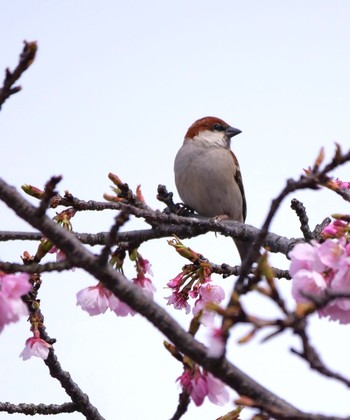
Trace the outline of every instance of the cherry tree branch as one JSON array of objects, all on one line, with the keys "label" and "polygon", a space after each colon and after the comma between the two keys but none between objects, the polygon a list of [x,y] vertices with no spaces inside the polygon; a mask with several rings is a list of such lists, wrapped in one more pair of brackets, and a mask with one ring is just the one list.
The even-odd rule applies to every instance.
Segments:
[{"label": "cherry tree branch", "polygon": [[[175,235],[182,239],[195,237],[210,232],[215,232],[227,236],[240,239],[251,242],[259,235],[260,230],[250,225],[241,224],[241,223],[227,220],[219,222],[214,219],[201,218],[201,217],[192,218],[162,213],[158,210],[146,210],[140,209],[131,205],[121,204],[117,206],[113,205],[114,209],[124,209],[128,214],[153,222],[154,229],[142,229],[135,231],[118,232],[115,236],[113,243],[126,242],[136,243],[140,244],[147,241],[157,239],[164,238]],[[297,241],[296,239],[290,239],[274,233],[268,233],[265,238],[264,245],[269,248],[271,252],[279,252],[286,255],[293,247]],[[0,242],[18,240],[24,240],[37,241],[42,238],[42,234],[38,232],[22,232],[0,231]],[[110,232],[86,233],[75,232],[76,237],[84,244],[91,245],[106,245]]]},{"label": "cherry tree branch", "polygon": [[55,354],[53,349],[51,348],[47,359],[44,360],[45,364],[48,366],[51,376],[59,381],[61,385],[65,390],[72,400],[77,411],[81,412],[88,420],[104,420],[96,408],[91,403],[88,397],[72,379],[70,374],[63,370]]},{"label": "cherry tree branch", "polygon": [[64,229],[44,215],[38,215],[37,209],[23,198],[14,187],[10,186],[0,178],[0,198],[23,219],[39,230],[62,250],[63,250],[73,265],[84,269],[101,282],[118,297],[146,318],[168,338],[176,347],[179,351],[186,355],[234,389],[241,395],[245,395],[264,406],[264,410],[268,412],[278,412],[282,414],[277,418],[286,418],[286,414],[291,418],[310,418],[308,414],[304,413],[266,389],[244,373],[237,367],[224,358],[220,359],[214,359],[207,356],[206,348],[188,333],[161,307],[153,301],[140,290],[128,281],[119,273],[107,264],[101,265],[99,257],[89,252],[71,232]]}]

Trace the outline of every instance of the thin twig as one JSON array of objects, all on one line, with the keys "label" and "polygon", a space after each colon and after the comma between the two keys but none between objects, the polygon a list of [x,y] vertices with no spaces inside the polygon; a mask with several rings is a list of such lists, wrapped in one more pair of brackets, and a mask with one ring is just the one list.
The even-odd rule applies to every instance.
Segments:
[{"label": "thin twig", "polygon": [[0,111],[4,102],[12,95],[20,91],[22,87],[18,86],[13,87],[13,86],[23,73],[34,61],[37,49],[37,45],[36,42],[28,42],[24,41],[24,47],[20,56],[19,62],[16,68],[12,72],[8,69],[6,69],[5,74],[5,78],[3,84],[3,86],[0,90]]}]

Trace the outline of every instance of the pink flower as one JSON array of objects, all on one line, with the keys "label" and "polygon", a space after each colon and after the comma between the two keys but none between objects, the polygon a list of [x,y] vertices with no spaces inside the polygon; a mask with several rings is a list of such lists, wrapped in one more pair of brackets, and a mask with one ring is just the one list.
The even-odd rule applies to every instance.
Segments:
[{"label": "pink flower", "polygon": [[340,302],[346,302],[346,299],[338,299],[332,302],[326,307],[319,310],[319,316],[322,317],[327,317],[333,321],[337,321],[341,324],[346,324],[350,323],[350,313],[349,308],[345,309],[341,309]]},{"label": "pink flower", "polygon": [[208,396],[209,400],[215,404],[222,405],[228,401],[229,395],[227,390],[222,382],[209,373],[204,371],[203,374],[198,366],[193,370],[185,369],[184,373],[176,380],[181,382],[180,383],[182,387],[192,398],[196,406],[200,406],[203,402],[206,396]]},{"label": "pink flower", "polygon": [[138,256],[138,262],[140,269],[143,274],[149,274],[152,276],[153,276],[153,272],[152,271],[150,262],[146,259],[144,259],[139,253]]},{"label": "pink flower", "polygon": [[[56,262],[58,262],[65,261],[67,258],[65,253],[54,245],[51,248],[48,252],[52,254],[56,253]],[[75,267],[72,267],[71,270],[74,271],[75,271]]]},{"label": "pink flower", "polygon": [[54,245],[48,252],[51,254],[57,253],[56,254],[56,261],[58,262],[62,261],[66,259],[66,257],[65,253],[58,248]]},{"label": "pink flower", "polygon": [[0,292],[12,299],[16,299],[26,294],[31,290],[32,286],[29,280],[30,278],[29,274],[25,273],[17,274],[0,274]]},{"label": "pink flower", "polygon": [[299,243],[295,245],[291,252],[289,252],[289,256],[291,260],[291,264],[289,270],[292,278],[296,272],[303,269],[314,271],[321,272],[325,269],[325,265],[321,261],[317,252],[320,245],[314,241],[311,244],[307,243]]},{"label": "pink flower", "polygon": [[164,298],[168,300],[167,305],[173,305],[175,309],[182,310],[180,309],[185,309],[187,315],[190,311],[190,306],[187,301],[189,296],[180,291],[176,290],[174,290],[171,296]]},{"label": "pink flower", "polygon": [[191,381],[192,390],[190,394],[196,406],[200,406],[203,403],[204,399],[208,394],[208,390],[206,378],[199,370],[200,369],[196,369],[196,370]]},{"label": "pink flower", "polygon": [[28,338],[25,343],[25,347],[21,353],[20,353],[19,357],[22,357],[23,360],[27,360],[33,356],[42,358],[43,360],[47,359],[49,352],[49,350],[52,346],[42,339],[41,340],[39,332],[40,331],[36,330],[33,337]]},{"label": "pink flower", "polygon": [[201,285],[199,289],[199,298],[196,302],[192,312],[195,317],[201,310],[202,312],[200,320],[202,324],[207,326],[212,324],[215,316],[215,312],[207,309],[207,303],[219,304],[225,297],[225,293],[223,289],[219,285],[215,285],[211,282],[208,282]]},{"label": "pink flower", "polygon": [[212,282],[207,282],[209,283],[202,284],[199,291],[200,298],[205,302],[207,302],[220,303],[225,297],[225,293],[222,287],[218,285],[213,284]]},{"label": "pink flower", "polygon": [[[133,316],[137,313],[132,308],[122,301],[100,283],[95,286],[91,286],[81,290],[77,294],[77,305],[80,305],[83,310],[89,313],[90,316],[98,315],[105,313],[108,308],[117,315],[123,317],[129,315]],[[143,277],[143,283],[136,283],[137,286],[143,288],[146,294],[151,292],[153,285],[149,279]]]},{"label": "pink flower", "polygon": [[76,294],[77,301],[77,305],[80,305],[83,310],[89,313],[90,316],[92,316],[100,314],[105,313],[109,305],[109,299],[112,293],[107,289],[100,283],[95,286],[91,286],[81,290]]},{"label": "pink flower", "polygon": [[203,285],[200,283],[196,282],[193,286],[191,290],[189,292],[189,297],[193,298],[191,299],[195,299],[199,296],[200,288]]},{"label": "pink flower", "polygon": [[203,403],[205,397],[208,393],[206,382],[204,375],[200,371],[196,366],[194,372],[188,369],[185,369],[184,373],[176,380],[180,382],[182,387],[191,397],[196,405],[199,406]]},{"label": "pink flower", "polygon": [[189,394],[191,393],[192,389],[191,380],[192,382],[192,373],[189,369],[185,369],[184,373],[178,378],[177,379],[176,381],[180,381],[180,383],[184,390]]},{"label": "pink flower", "polygon": [[345,261],[348,257],[345,247],[345,242],[344,238],[339,239],[341,240],[336,241],[329,239],[322,243],[318,249],[318,254],[321,261],[324,265],[333,269],[337,269],[347,261]]},{"label": "pink flower", "polygon": [[213,328],[210,333],[209,335],[208,356],[211,357],[216,358],[220,358],[224,353],[225,347],[225,343],[223,335],[221,328]]},{"label": "pink flower", "polygon": [[303,269],[298,272],[293,276],[292,289],[292,295],[295,300],[300,303],[306,303],[311,301],[302,294],[319,295],[327,288],[327,284],[323,276],[319,273],[315,271],[309,271]]},{"label": "pink flower", "polygon": [[[320,245],[315,243],[306,247],[305,244],[297,244],[289,255],[291,259],[292,291],[293,296],[297,302],[302,303],[310,301],[304,294],[319,295],[328,290],[338,292],[350,292],[350,266],[349,245],[344,238],[334,240],[328,239]],[[328,317],[333,320],[337,320],[341,323],[350,323],[350,299],[339,298],[333,300],[318,311],[320,317]],[[303,251],[305,251],[304,255],[305,259],[303,261]]]},{"label": "pink flower", "polygon": [[347,223],[344,222],[340,220],[335,220],[324,228],[321,234],[325,237],[338,237],[343,236],[346,231],[347,231],[348,227]]},{"label": "pink flower", "polygon": [[132,308],[113,294],[111,292],[109,299],[109,306],[110,310],[114,312],[118,316],[124,317],[129,315],[134,316],[136,313]]},{"label": "pink flower", "polygon": [[168,282],[167,285],[170,288],[179,289],[182,285],[184,281],[183,278],[185,273],[183,272],[181,272],[173,279]]},{"label": "pink flower", "polygon": [[143,276],[144,275],[139,275],[134,279],[132,280],[135,285],[140,288],[151,298],[153,298],[154,293],[156,290],[156,289],[151,280],[151,279],[148,278]]},{"label": "pink flower", "polygon": [[21,316],[28,315],[28,309],[26,304],[20,298],[31,290],[32,286],[29,280],[30,276],[26,273],[22,273],[17,275],[13,274],[7,274],[0,273],[0,333],[5,325],[9,323],[18,321]]},{"label": "pink flower", "polygon": [[229,399],[229,394],[227,389],[223,383],[218,379],[209,373],[208,372],[206,379],[208,391],[208,397],[211,402],[217,405],[223,405],[227,403]]}]

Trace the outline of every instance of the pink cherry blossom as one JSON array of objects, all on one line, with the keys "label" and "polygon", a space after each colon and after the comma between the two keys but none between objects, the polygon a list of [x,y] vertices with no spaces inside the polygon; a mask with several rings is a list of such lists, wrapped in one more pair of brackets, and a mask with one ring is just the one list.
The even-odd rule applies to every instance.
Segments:
[{"label": "pink cherry blossom", "polygon": [[109,305],[109,300],[111,292],[105,288],[100,282],[97,286],[91,286],[81,290],[76,294],[77,301],[77,305],[80,305],[83,310],[89,313],[90,316],[94,316],[100,314],[105,313]]},{"label": "pink cherry blossom", "polygon": [[322,263],[317,252],[318,250],[319,244],[313,241],[312,244],[306,243],[300,243],[294,246],[291,252],[289,252],[289,256],[291,260],[291,264],[289,270],[292,278],[296,272],[302,269],[310,270],[320,272],[324,270],[326,266]]},{"label": "pink cherry blossom", "polygon": [[182,375],[176,380],[180,382],[183,389],[190,395],[196,406],[200,406],[207,396],[212,403],[219,405],[223,405],[228,401],[229,395],[227,390],[222,382],[209,373],[205,371],[202,372],[199,367],[195,367],[194,370],[186,369]]},{"label": "pink cherry blossom", "polygon": [[128,305],[115,296],[112,292],[107,289],[100,283],[98,285],[89,287],[81,290],[76,294],[77,300],[77,305],[80,305],[83,310],[89,313],[90,316],[93,316],[105,313],[107,309],[109,309],[119,316],[135,315],[136,312],[131,309]]},{"label": "pink cherry blossom", "polygon": [[218,379],[209,373],[208,373],[206,378],[208,393],[208,397],[211,402],[217,405],[223,405],[227,403],[229,399],[229,394],[227,389],[223,383]]},{"label": "pink cherry blossom", "polygon": [[41,338],[39,332],[36,330],[33,337],[28,338],[25,343],[25,347],[21,353],[20,353],[19,357],[22,357],[23,360],[27,360],[33,356],[42,358],[43,360],[47,359],[49,352],[49,350],[52,346]]},{"label": "pink cherry blossom", "polygon": [[200,297],[204,302],[208,302],[219,303],[225,298],[225,293],[222,287],[218,285],[213,284],[212,282],[209,282],[201,285],[199,292]]},{"label": "pink cherry blossom", "polygon": [[335,220],[324,228],[321,234],[325,237],[339,237],[343,236],[346,231],[348,227],[347,223],[344,222],[340,220]]},{"label": "pink cherry blossom", "polygon": [[51,247],[51,248],[48,252],[51,254],[56,254],[56,261],[58,262],[62,261],[66,259],[66,257],[65,253],[58,248],[57,247],[56,245],[55,245]]},{"label": "pink cherry blossom", "polygon": [[327,284],[323,276],[319,273],[315,271],[301,270],[299,272],[295,273],[293,277],[292,288],[292,296],[297,302],[304,303],[311,302],[303,293],[313,295],[319,295],[327,288]]},{"label": "pink cherry blossom", "polygon": [[324,265],[333,269],[338,269],[345,261],[343,260],[347,257],[347,253],[345,247],[346,244],[344,239],[343,238],[337,241],[329,239],[322,243],[318,249],[318,254],[321,261]]},{"label": "pink cherry blossom", "polygon": [[168,282],[167,285],[170,288],[177,288],[177,289],[181,287],[184,282],[184,280],[183,278],[185,274],[184,272],[181,272],[173,279]]},{"label": "pink cherry blossom", "polygon": [[207,352],[209,357],[218,358],[222,356],[224,352],[225,348],[225,343],[223,335],[221,328],[213,328],[209,333],[209,335],[208,352]]},{"label": "pink cherry blossom", "polygon": [[221,286],[213,284],[212,282],[208,282],[201,285],[199,289],[199,298],[196,302],[192,312],[195,317],[201,310],[202,312],[200,322],[204,325],[208,326],[212,324],[215,316],[215,312],[207,309],[207,303],[219,304],[225,297],[225,293]]},{"label": "pink cherry blossom", "polygon": [[192,299],[196,299],[199,295],[201,284],[201,283],[196,282],[193,286],[191,290],[189,291],[189,295]]},{"label": "pink cherry blossom", "polygon": [[111,311],[112,311],[118,316],[124,317],[129,315],[134,316],[136,313],[132,308],[113,294],[111,292],[108,301],[109,299],[109,307]]},{"label": "pink cherry blossom", "polygon": [[343,303],[349,302],[348,299],[338,299],[336,300],[331,302],[327,307],[320,309],[318,313],[320,317],[326,317],[334,321],[338,321],[341,324],[346,324],[350,323],[350,313],[349,308],[345,309],[341,308],[341,302],[345,302]]},{"label": "pink cherry blossom", "polygon": [[144,275],[139,275],[134,279],[132,280],[135,285],[143,290],[149,297],[153,298],[154,293],[156,290],[156,289],[151,280],[151,279],[148,278],[143,276]]},{"label": "pink cherry blossom", "polygon": [[146,259],[144,259],[139,253],[138,256],[138,262],[140,269],[141,272],[145,275],[145,274],[149,274],[152,276],[153,276],[153,272],[152,271],[150,262]]},{"label": "pink cherry blossom", "polygon": [[184,372],[176,381],[179,381],[181,385],[186,391],[189,395],[192,389],[191,383],[192,379],[192,373],[189,369],[185,369]]},{"label": "pink cherry blossom", "polygon": [[17,274],[0,274],[0,292],[12,299],[17,299],[24,295],[30,291],[32,286],[29,280],[30,278],[29,274],[25,273]]},{"label": "pink cherry blossom", "polygon": [[176,380],[180,382],[182,387],[191,397],[196,405],[199,406],[203,403],[205,397],[208,393],[208,391],[205,378],[197,367],[194,372],[188,369],[186,369],[182,375]]},{"label": "pink cherry blossom", "polygon": [[187,301],[188,300],[188,296],[181,292],[182,291],[174,290],[171,296],[166,297],[164,298],[168,300],[167,305],[173,305],[175,309],[182,310],[180,309],[185,309],[187,315],[190,311],[190,306]]},{"label": "pink cherry blossom", "polygon": [[208,388],[206,378],[201,372],[197,369],[194,374],[191,382],[192,388],[192,390],[190,394],[196,406],[200,406],[203,403],[204,399],[208,394]]},{"label": "pink cherry blossom", "polygon": [[[124,317],[128,315],[134,316],[136,313],[131,307],[117,297],[100,283],[95,286],[91,286],[81,290],[76,295],[77,301],[77,305],[80,305],[83,310],[89,313],[90,316],[93,316],[105,313],[108,308],[117,315]],[[132,281],[137,287],[141,288],[144,293],[152,297],[155,290],[155,288],[150,279],[140,275]]]},{"label": "pink cherry blossom", "polygon": [[22,273],[17,275],[13,274],[6,274],[0,273],[0,333],[6,324],[18,321],[21,316],[28,315],[28,309],[26,304],[20,298],[31,290],[32,286],[29,280],[30,276],[26,273]]},{"label": "pink cherry blossom", "polygon": [[[305,294],[316,295],[322,295],[323,292],[329,291],[350,293],[350,265],[349,246],[344,237],[336,239],[328,239],[320,245],[313,242],[310,244],[297,244],[289,255],[291,259],[292,290],[293,296],[297,302],[302,303],[310,301]],[[350,300],[343,298],[336,298],[318,311],[320,317],[328,317],[332,320],[336,320],[342,323],[350,323]],[[305,252],[305,260],[303,260],[303,252]]]}]

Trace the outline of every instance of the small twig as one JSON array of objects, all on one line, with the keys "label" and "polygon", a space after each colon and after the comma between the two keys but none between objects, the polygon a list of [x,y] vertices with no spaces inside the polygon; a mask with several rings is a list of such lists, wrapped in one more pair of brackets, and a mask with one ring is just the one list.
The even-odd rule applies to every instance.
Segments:
[{"label": "small twig", "polygon": [[61,385],[65,390],[72,400],[76,407],[76,411],[80,412],[89,420],[104,420],[104,417],[101,416],[96,407],[92,405],[88,397],[79,387],[72,379],[70,374],[63,370],[54,352],[53,348],[51,348],[47,359],[44,361],[49,369],[51,376],[59,381]]},{"label": "small twig", "polygon": [[[239,275],[241,270],[241,266],[236,266],[232,267],[226,263],[219,265],[211,263],[210,264],[212,272],[223,276],[223,278],[226,278],[230,276],[237,276]],[[290,280],[291,278],[288,270],[284,270],[272,267],[271,268],[274,272],[275,279],[276,278],[280,278],[278,279],[284,278]],[[249,272],[253,274],[255,270],[254,269]]]},{"label": "small twig", "polygon": [[291,202],[291,207],[296,213],[299,219],[300,223],[300,228],[306,241],[310,241],[310,240],[314,239],[313,232],[311,232],[309,225],[309,219],[307,215],[306,210],[302,202],[294,198],[293,198]]},{"label": "small twig", "polygon": [[13,404],[8,402],[0,403],[0,412],[5,412],[9,414],[19,413],[22,414],[33,416],[38,414],[43,415],[52,415],[64,413],[72,413],[77,411],[76,404],[72,403],[54,404],[25,404],[27,403]]},{"label": "small twig", "polygon": [[37,209],[37,216],[40,217],[45,214],[46,211],[50,206],[51,199],[56,195],[55,189],[58,183],[62,180],[62,176],[54,176],[46,183],[45,187],[44,192],[41,198],[40,203]]},{"label": "small twig", "polygon": [[43,264],[37,264],[25,265],[17,263],[4,262],[0,262],[0,271],[7,273],[25,272],[30,274],[56,271],[60,272],[66,270],[73,269],[73,264],[69,260],[65,259],[65,260],[57,262],[50,262]]},{"label": "small twig", "polygon": [[179,204],[175,204],[173,200],[173,193],[168,191],[165,185],[158,185],[157,192],[157,198],[160,202],[164,203],[168,207],[163,211],[168,214],[170,213],[177,214],[177,213],[179,209]]},{"label": "small twig", "polygon": [[106,264],[111,253],[111,249],[114,244],[116,243],[117,239],[117,235],[120,228],[121,227],[129,220],[129,213],[126,213],[128,212],[122,210],[115,218],[115,222],[111,228],[109,234],[106,239],[106,244],[102,250],[99,257],[100,264],[102,265]]},{"label": "small twig", "polygon": [[323,239],[321,235],[321,234],[325,227],[331,223],[331,219],[328,217],[326,217],[321,223],[316,225],[313,232],[313,235],[315,239],[319,240]]},{"label": "small twig", "polygon": [[350,387],[350,380],[338,373],[334,372],[327,367],[323,362],[313,346],[311,345],[305,329],[305,323],[298,323],[294,330],[295,334],[299,336],[302,342],[303,350],[298,352],[295,348],[291,348],[291,352],[299,356],[305,360],[309,363],[310,368],[318,372],[323,375],[331,378],[336,379],[344,384],[348,387]]},{"label": "small twig", "polygon": [[15,70],[11,72],[8,68],[5,72],[5,77],[4,81],[3,86],[0,90],[0,109],[5,101],[12,95],[20,91],[22,87],[18,86],[12,87],[21,76],[24,71],[31,65],[34,60],[36,54],[37,48],[36,42],[28,42],[24,41],[24,47],[20,56],[19,62]]},{"label": "small twig", "polygon": [[176,411],[170,420],[179,420],[187,411],[190,401],[190,397],[188,393],[184,391],[179,395],[179,400],[178,405]]}]

